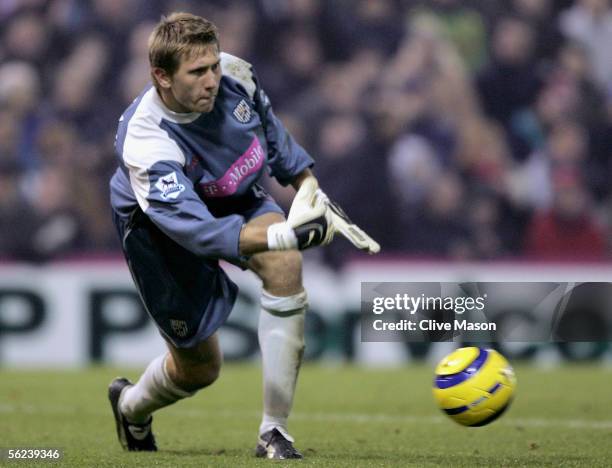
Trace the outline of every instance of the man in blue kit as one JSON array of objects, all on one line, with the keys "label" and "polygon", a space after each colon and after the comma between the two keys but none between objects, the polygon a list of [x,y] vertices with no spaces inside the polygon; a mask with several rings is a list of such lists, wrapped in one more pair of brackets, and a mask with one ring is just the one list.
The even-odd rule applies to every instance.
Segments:
[{"label": "man in blue kit", "polygon": [[[254,271],[263,282],[258,334],[263,363],[264,408],[255,455],[270,458],[301,458],[286,427],[304,349],[304,318],[308,300],[302,284],[300,250],[329,243],[338,231],[360,248],[374,254],[380,248],[322,193],[310,169],[314,160],[292,138],[275,115],[249,63],[220,51],[216,27],[206,19],[185,13],[175,13],[162,19],[149,38],[149,55],[153,85],[144,90],[120,118],[115,147],[121,163],[111,181],[111,203],[124,254],[144,304],[167,343],[169,352],[153,360],[135,385],[123,377],[115,379],[109,387],[109,397],[116,422],[119,441],[125,450],[156,451],[156,443],[151,429],[152,413],[214,383],[223,362],[216,331],[227,319],[236,298],[237,288],[217,263],[221,258]],[[291,184],[298,190],[287,220],[277,203],[257,184],[265,168],[283,185]]]}]

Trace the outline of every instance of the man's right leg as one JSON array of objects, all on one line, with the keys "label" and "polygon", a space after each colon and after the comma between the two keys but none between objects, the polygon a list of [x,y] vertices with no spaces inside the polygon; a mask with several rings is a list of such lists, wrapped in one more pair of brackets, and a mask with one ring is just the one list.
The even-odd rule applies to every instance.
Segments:
[{"label": "man's right leg", "polygon": [[135,385],[123,378],[114,379],[109,388],[109,396],[117,424],[118,437],[125,450],[156,451],[155,441],[151,431],[152,413],[181,399],[191,396],[198,390],[212,384],[218,377],[222,361],[222,357],[216,333],[194,348],[184,349],[178,348],[168,343],[169,351],[153,360]]}]

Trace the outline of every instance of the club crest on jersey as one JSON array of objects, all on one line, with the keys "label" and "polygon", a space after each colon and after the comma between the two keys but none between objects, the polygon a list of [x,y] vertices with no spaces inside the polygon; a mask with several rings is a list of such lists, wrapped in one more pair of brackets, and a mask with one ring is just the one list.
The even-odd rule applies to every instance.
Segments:
[{"label": "club crest on jersey", "polygon": [[182,320],[177,320],[171,319],[170,322],[171,327],[174,333],[179,337],[183,337],[187,336],[188,332],[188,327],[186,322]]},{"label": "club crest on jersey", "polygon": [[185,186],[179,183],[177,177],[176,172],[172,172],[160,177],[154,186],[161,192],[161,198],[165,200],[170,199],[175,199],[185,190]]},{"label": "club crest on jersey", "polygon": [[252,112],[250,107],[246,101],[243,98],[234,109],[232,113],[235,118],[241,123],[246,124],[251,120],[252,116]]}]

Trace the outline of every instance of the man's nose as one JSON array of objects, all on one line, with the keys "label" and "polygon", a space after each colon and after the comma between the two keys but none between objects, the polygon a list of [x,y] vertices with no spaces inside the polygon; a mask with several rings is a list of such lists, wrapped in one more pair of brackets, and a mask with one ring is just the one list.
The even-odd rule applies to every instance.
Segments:
[{"label": "man's nose", "polygon": [[210,71],[204,75],[204,86],[208,89],[215,88],[217,85],[217,78],[214,72]]}]

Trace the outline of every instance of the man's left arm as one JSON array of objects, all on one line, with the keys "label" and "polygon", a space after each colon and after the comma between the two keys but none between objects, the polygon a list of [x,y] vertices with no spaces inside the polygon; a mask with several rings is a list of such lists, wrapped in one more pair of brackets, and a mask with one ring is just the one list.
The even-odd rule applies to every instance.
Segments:
[{"label": "man's left arm", "polygon": [[297,175],[295,177],[291,182],[291,184],[296,191],[298,191],[304,181],[309,177],[315,177],[311,169],[310,168],[306,168],[301,172]]},{"label": "man's left arm", "polygon": [[[314,165],[314,161],[308,154],[293,138],[273,112],[272,107],[267,96],[255,78],[256,88],[254,98],[260,117],[266,137],[268,149],[268,163],[272,175],[283,185],[291,184],[297,192],[286,222],[294,226],[302,224],[305,214],[316,205],[324,205],[326,209],[324,218],[329,225],[329,229],[325,229],[325,234],[321,238],[317,245],[326,245],[333,239],[334,233],[340,233],[356,247],[371,254],[378,253],[381,246],[350,220],[338,204],[330,200],[318,186],[318,183],[310,168]],[[308,231],[308,238],[312,238],[312,231]],[[314,230],[323,230],[320,227]]]}]

